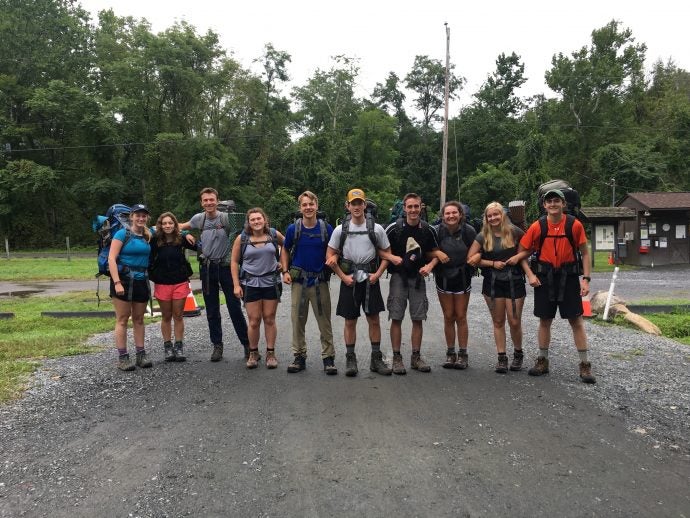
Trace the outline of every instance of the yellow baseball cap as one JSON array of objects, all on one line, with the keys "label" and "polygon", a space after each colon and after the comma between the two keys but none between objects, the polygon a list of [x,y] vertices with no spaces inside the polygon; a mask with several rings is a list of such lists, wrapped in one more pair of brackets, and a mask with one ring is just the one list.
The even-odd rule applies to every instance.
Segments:
[{"label": "yellow baseball cap", "polygon": [[347,202],[351,202],[356,199],[360,199],[364,201],[366,201],[365,192],[361,189],[356,188],[350,190],[347,195]]}]

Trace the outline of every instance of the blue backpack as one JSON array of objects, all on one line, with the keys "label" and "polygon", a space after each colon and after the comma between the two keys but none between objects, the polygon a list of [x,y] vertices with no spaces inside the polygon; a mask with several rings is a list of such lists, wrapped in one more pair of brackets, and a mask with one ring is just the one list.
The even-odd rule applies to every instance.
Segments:
[{"label": "blue backpack", "polygon": [[108,257],[113,236],[123,228],[127,230],[123,246],[124,247],[130,237],[130,227],[129,223],[130,207],[126,205],[118,203],[108,208],[105,216],[96,216],[92,223],[93,231],[98,234],[98,255],[97,259],[98,271],[96,277],[103,275],[110,276],[108,261]]}]

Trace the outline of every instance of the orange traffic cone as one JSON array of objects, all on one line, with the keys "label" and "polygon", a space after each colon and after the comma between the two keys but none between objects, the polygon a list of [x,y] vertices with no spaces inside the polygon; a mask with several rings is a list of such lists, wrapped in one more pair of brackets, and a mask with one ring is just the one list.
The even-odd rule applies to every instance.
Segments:
[{"label": "orange traffic cone", "polygon": [[584,296],[586,297],[582,297],[583,314],[582,316],[586,318],[589,318],[594,316],[592,312],[590,298],[589,296]]},{"label": "orange traffic cone", "polygon": [[197,305],[196,300],[192,292],[191,282],[189,285],[189,292],[185,301],[183,316],[188,317],[195,316],[199,316],[201,313],[201,308]]},{"label": "orange traffic cone", "polygon": [[614,255],[613,253],[610,253],[608,257],[608,265],[613,265],[615,264]]}]

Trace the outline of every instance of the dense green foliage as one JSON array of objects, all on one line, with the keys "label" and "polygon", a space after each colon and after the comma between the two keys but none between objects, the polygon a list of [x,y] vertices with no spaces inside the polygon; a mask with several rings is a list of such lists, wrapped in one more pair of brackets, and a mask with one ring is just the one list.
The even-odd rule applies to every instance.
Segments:
[{"label": "dense green foliage", "polygon": [[[156,35],[146,21],[102,11],[97,22],[71,0],[0,0],[0,177],[0,235],[9,237],[13,248],[60,244],[68,234],[74,244],[94,242],[89,219],[115,202],[150,204],[154,215],[169,209],[185,220],[199,209],[197,192],[204,186],[216,186],[223,199],[234,199],[240,211],[256,205],[267,208],[275,226],[284,227],[296,205],[295,196],[305,189],[315,190],[333,221],[342,213],[344,193],[353,186],[362,186],[379,205],[382,222],[394,201],[407,191],[419,192],[433,211],[439,202],[442,139],[438,124],[443,104],[444,67],[438,59],[417,55],[404,78],[381,70],[381,80],[368,99],[355,95],[359,71],[357,59],[336,55],[329,70],[317,69],[307,82],[288,91],[290,54],[267,44],[263,55],[256,58],[262,73],[251,73],[219,46],[219,37],[181,22]],[[611,203],[611,179],[616,178],[617,195],[643,190],[690,190],[690,74],[671,63],[656,63],[648,76],[644,71],[646,46],[614,20],[591,34],[591,45],[569,53],[557,52],[544,76],[552,93],[525,99],[516,94],[525,81],[524,66],[516,54],[497,56],[496,68],[472,99],[449,123],[448,199],[468,201],[477,215],[488,201],[522,198],[533,208],[535,185],[556,176],[569,180],[580,192],[586,204],[607,205]],[[453,71],[450,95],[457,96],[465,81]]]}]

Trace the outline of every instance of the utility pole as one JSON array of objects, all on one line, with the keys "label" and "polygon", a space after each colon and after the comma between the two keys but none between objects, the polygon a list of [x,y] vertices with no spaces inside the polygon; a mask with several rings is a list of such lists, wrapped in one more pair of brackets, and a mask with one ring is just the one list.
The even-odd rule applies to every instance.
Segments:
[{"label": "utility pole", "polygon": [[612,177],[611,179],[612,193],[612,207],[615,207],[615,203],[616,199],[615,192],[616,182],[615,177]]},{"label": "utility pole", "polygon": [[449,50],[450,34],[450,30],[447,23],[444,23],[446,34],[446,67],[445,72],[444,115],[443,138],[443,148],[442,165],[441,182],[440,203],[440,207],[444,206],[446,199],[447,158],[448,150],[448,128],[449,96],[449,85],[450,63]]}]

